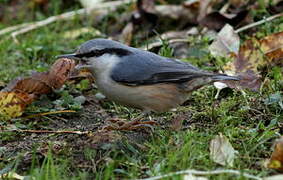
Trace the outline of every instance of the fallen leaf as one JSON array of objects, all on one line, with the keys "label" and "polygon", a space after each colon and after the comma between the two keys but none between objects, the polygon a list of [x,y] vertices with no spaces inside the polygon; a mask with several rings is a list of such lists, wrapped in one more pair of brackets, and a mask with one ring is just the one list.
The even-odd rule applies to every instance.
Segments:
[{"label": "fallen leaf", "polygon": [[31,77],[25,78],[19,77],[9,83],[6,88],[5,88],[1,91],[8,92],[15,92],[13,91],[19,92],[23,92],[25,93],[38,95],[43,94],[47,94],[51,92],[52,91],[52,87],[48,85],[45,81],[48,81],[48,73],[44,72],[40,73],[36,72],[34,73],[33,73]]},{"label": "fallen leaf", "polygon": [[261,77],[259,73],[259,68],[266,66],[283,65],[283,31],[278,33],[272,34],[263,38],[259,40],[253,38],[244,42],[241,46],[237,57],[234,62],[228,63],[223,69],[230,74],[236,74],[243,78],[239,81],[234,83],[242,87],[247,88],[254,90],[260,89],[261,81]]},{"label": "fallen leaf", "polygon": [[201,25],[206,27],[210,29],[220,30],[225,24],[229,24],[234,27],[241,23],[246,17],[248,15],[248,11],[247,10],[243,10],[236,14],[233,18],[229,18],[228,15],[224,14],[222,14],[219,12],[213,12],[209,14],[208,14],[202,19],[199,22]]},{"label": "fallen leaf", "polygon": [[21,116],[25,107],[33,101],[34,97],[33,95],[30,95],[26,93],[20,92],[0,92],[0,115],[4,117],[11,118],[17,117]]},{"label": "fallen leaf", "polygon": [[219,164],[224,166],[227,165],[232,167],[234,162],[234,161],[237,151],[234,150],[227,137],[226,137],[220,133],[220,134],[211,140],[210,145],[210,156],[213,161]]},{"label": "fallen leaf", "polygon": [[244,72],[248,70],[252,70],[254,72],[258,72],[258,67],[269,64],[283,64],[282,59],[283,61],[283,50],[282,52],[283,44],[283,32],[279,32],[279,33],[272,34],[263,38],[263,39],[258,40],[254,38],[251,39],[244,42],[242,46],[240,48],[239,55],[237,59],[234,64],[234,68],[239,72]]},{"label": "fallen leaf", "polygon": [[70,76],[75,67],[75,61],[70,59],[64,58],[60,59],[58,59],[51,67],[49,73],[50,78],[49,79],[48,83],[52,88],[56,89],[61,87]]},{"label": "fallen leaf", "polygon": [[[209,47],[210,52],[213,56],[230,57],[230,58],[237,57],[239,52],[240,43],[240,39],[238,35],[234,30],[232,26],[228,24],[226,24],[217,35],[216,39],[213,42]],[[234,82],[215,82],[214,85],[217,89],[218,90],[216,95],[215,98],[216,99],[218,98],[220,91],[229,86],[226,84],[230,83],[230,87],[232,87],[236,88],[236,86]],[[225,72],[228,73],[229,75],[229,72]],[[232,75],[234,74],[232,73],[231,73]]]},{"label": "fallen leaf", "polygon": [[67,59],[63,58],[64,59],[58,59],[51,67],[49,72],[36,72],[31,75],[31,77],[23,78],[18,78],[13,81],[7,85],[7,87],[0,91],[0,113],[2,116],[11,118],[21,116],[26,106],[32,103],[39,95],[46,94],[50,93],[54,89],[60,88],[65,82],[69,77],[75,66],[74,60]]},{"label": "fallen leaf", "polygon": [[253,91],[257,91],[260,88],[261,84],[261,79],[260,75],[257,75],[250,71],[243,73],[235,73],[237,74],[230,72],[232,71],[226,71],[224,72],[230,75],[236,75],[241,79],[238,81],[227,81],[223,82],[231,88],[238,89],[247,88]]},{"label": "fallen leaf", "polygon": [[129,22],[124,28],[122,31],[120,38],[120,41],[128,45],[131,45],[132,39],[133,38],[134,26],[132,22]]},{"label": "fallen leaf", "polygon": [[195,176],[191,174],[187,174],[183,176],[183,180],[207,180],[209,179],[205,177]]},{"label": "fallen leaf", "polygon": [[281,136],[281,138],[276,141],[274,147],[274,151],[273,151],[270,159],[268,164],[267,165],[268,168],[276,169],[282,172],[283,170],[283,136]]},{"label": "fallen leaf", "polygon": [[217,35],[217,37],[209,47],[209,49],[212,55],[217,56],[221,56],[225,57],[233,55],[232,56],[232,57],[237,56],[239,52],[240,43],[240,39],[237,33],[236,34],[232,26],[228,24],[226,24]]},{"label": "fallen leaf", "polygon": [[[277,65],[282,66],[283,64],[283,32],[279,32],[265,37],[259,40],[255,38],[251,38],[243,43],[238,50],[239,40],[232,28],[226,25],[218,34],[218,37],[214,41],[209,48],[211,53],[216,56],[232,57],[234,60],[226,64],[223,68],[226,74],[232,75],[236,75],[242,79],[240,81],[228,82],[224,82],[231,88],[248,88],[255,91],[259,89],[261,85],[261,81],[260,68],[267,66],[273,66]],[[231,37],[232,40],[228,39]]]},{"label": "fallen leaf", "polygon": [[37,95],[46,94],[50,93],[53,89],[56,89],[61,87],[69,77],[75,66],[75,64],[74,60],[63,58],[62,59],[58,59],[51,67],[49,72],[36,72],[31,75],[31,77],[23,78],[18,78],[13,81],[7,85],[8,86],[1,91],[8,92],[14,91]]}]

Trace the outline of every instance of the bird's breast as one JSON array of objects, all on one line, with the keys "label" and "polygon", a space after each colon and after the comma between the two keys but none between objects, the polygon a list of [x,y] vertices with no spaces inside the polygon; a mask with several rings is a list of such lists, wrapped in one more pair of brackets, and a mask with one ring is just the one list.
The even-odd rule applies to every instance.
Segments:
[{"label": "bird's breast", "polygon": [[187,94],[182,91],[176,84],[163,83],[151,85],[131,86],[124,85],[116,82],[112,80],[108,71],[104,71],[106,72],[100,74],[96,79],[97,81],[97,85],[100,91],[109,99],[124,105],[136,108],[158,112],[164,112],[176,107],[184,102],[186,99]]}]

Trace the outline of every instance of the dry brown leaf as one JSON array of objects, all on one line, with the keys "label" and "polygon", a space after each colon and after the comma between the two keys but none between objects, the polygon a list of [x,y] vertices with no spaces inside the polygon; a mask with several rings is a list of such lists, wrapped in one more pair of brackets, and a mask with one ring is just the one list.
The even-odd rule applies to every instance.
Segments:
[{"label": "dry brown leaf", "polygon": [[52,88],[56,89],[61,87],[70,76],[72,71],[74,70],[75,66],[75,61],[70,59],[64,58],[60,59],[58,59],[51,67],[49,73],[50,78],[49,80],[49,84]]},{"label": "dry brown leaf", "polygon": [[282,52],[283,44],[283,32],[279,32],[279,33],[272,34],[260,40],[255,39],[255,38],[245,41],[243,45],[240,48],[239,55],[233,66],[237,71],[238,72],[245,72],[249,70],[251,70],[254,72],[258,72],[258,67],[263,66],[269,64],[283,64],[282,59],[283,61],[283,50]]},{"label": "dry brown leaf", "polygon": [[268,164],[267,167],[269,168],[276,169],[280,171],[283,171],[283,136],[278,140],[277,140],[274,146],[274,150],[272,154]]},{"label": "dry brown leaf", "polygon": [[203,18],[199,21],[200,24],[210,29],[220,30],[225,24],[229,24],[232,26],[236,26],[242,22],[246,17],[248,15],[248,11],[246,10],[242,10],[244,11],[241,11],[234,16],[235,15],[229,15],[235,17],[231,18],[227,15],[226,14],[222,14],[219,12],[213,12],[208,14]]},{"label": "dry brown leaf", "polygon": [[0,114],[11,118],[21,116],[27,104],[31,104],[33,100],[40,95],[50,93],[54,89],[60,88],[65,82],[69,77],[75,66],[74,60],[67,59],[63,58],[64,59],[58,59],[51,67],[49,72],[37,72],[32,74],[31,77],[25,78],[18,78],[10,83],[9,83],[7,87],[3,89],[0,93]]},{"label": "dry brown leaf", "polygon": [[[225,72],[229,74],[236,74],[243,78],[241,81],[234,83],[242,87],[251,89],[256,90],[260,87],[261,83],[259,72],[260,67],[269,66],[279,65],[283,66],[283,31],[278,33],[272,34],[262,39],[258,40],[254,38],[246,41],[241,46],[239,51],[239,55],[237,57],[234,62],[228,63],[224,68]],[[231,87],[234,85],[227,84]]]},{"label": "dry brown leaf", "polygon": [[75,64],[74,60],[67,59],[65,58],[61,58],[63,59],[58,59],[51,67],[49,72],[36,72],[31,75],[31,77],[25,78],[18,78],[13,81],[7,85],[8,86],[1,91],[8,92],[14,91],[19,92],[23,92],[25,93],[37,95],[46,94],[50,93],[54,89],[60,88],[65,82],[69,77],[75,66]]},{"label": "dry brown leaf", "polygon": [[40,73],[36,72],[37,73],[33,73],[31,77],[27,78],[21,78],[21,77],[14,80],[10,83],[1,91],[8,92],[15,92],[13,91],[20,92],[24,92],[29,94],[33,94],[37,95],[50,93],[52,91],[52,87],[47,84],[46,82],[48,79],[48,73],[44,72]]},{"label": "dry brown leaf", "polygon": [[[233,30],[228,31],[227,26],[222,29],[218,35],[217,39],[213,42],[209,48],[213,55],[231,57],[235,60],[228,63],[223,68],[225,72],[230,75],[238,75],[241,79],[240,81],[228,82],[224,82],[231,88],[248,88],[255,91],[259,89],[261,85],[261,80],[260,71],[261,67],[278,65],[283,66],[283,32],[272,34],[260,40],[253,38],[244,42],[240,47],[239,51],[237,53],[238,41],[233,35]],[[234,38],[226,40],[228,39],[225,37],[234,37]],[[227,32],[223,33],[226,28]]]}]

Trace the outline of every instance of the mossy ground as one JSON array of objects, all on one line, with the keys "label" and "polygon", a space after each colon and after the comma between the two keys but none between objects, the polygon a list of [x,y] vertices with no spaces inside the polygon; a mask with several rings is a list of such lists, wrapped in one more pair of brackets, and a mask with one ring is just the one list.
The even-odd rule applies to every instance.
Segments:
[{"label": "mossy ground", "polygon": [[[28,108],[25,115],[47,112],[60,109],[76,109],[77,113],[69,114],[51,115],[26,119],[20,118],[0,122],[2,128],[63,130],[92,131],[92,135],[63,134],[57,133],[46,134],[10,132],[0,132],[0,169],[12,170],[22,175],[27,175],[42,179],[132,179],[153,176],[186,169],[211,170],[222,168],[228,169],[232,167],[222,167],[213,162],[209,156],[209,143],[212,138],[220,133],[227,136],[233,146],[239,153],[235,161],[234,169],[260,176],[274,175],[274,170],[264,168],[261,164],[265,159],[270,157],[272,144],[282,133],[283,112],[276,100],[267,103],[270,96],[277,93],[282,96],[282,79],[277,78],[276,68],[269,68],[265,73],[263,79],[268,80],[257,93],[248,90],[240,91],[225,89],[221,92],[219,98],[215,100],[216,89],[212,86],[207,86],[192,93],[188,101],[175,111],[161,114],[153,114],[152,118],[159,123],[153,131],[115,132],[105,135],[105,139],[102,144],[95,133],[105,122],[109,117],[117,117],[129,120],[138,116],[140,111],[118,105],[109,101],[99,101],[93,96],[98,90],[88,88],[90,84],[84,81],[76,84],[70,83],[60,90],[50,95],[42,97]],[[9,36],[2,36],[0,40],[0,81],[5,84],[19,76],[27,76],[33,71],[46,71],[55,60],[56,55],[73,52],[76,47],[87,40],[95,38],[92,33],[84,33],[75,38],[63,38],[66,31],[72,30],[83,27],[92,27],[91,22],[78,18],[71,20],[57,22],[19,36],[19,43],[15,43]],[[201,53],[201,59],[192,57],[185,60],[203,69],[210,70],[216,70],[227,60],[211,58],[208,53]],[[257,36],[263,37],[269,34],[283,30],[283,18],[262,25],[257,28]],[[208,52],[207,48],[210,42],[205,36],[201,38],[193,38],[191,43],[198,47],[202,52]],[[178,131],[172,130],[172,121],[182,115],[184,119],[182,128]],[[224,174],[211,176],[210,179],[246,179],[243,177],[237,177]],[[87,98],[87,102],[82,105],[76,104],[73,99],[81,94]],[[104,26],[94,27],[103,32],[109,18],[105,18]],[[9,23],[0,23],[0,27],[9,27]],[[240,35],[243,40],[248,37],[244,33]],[[136,44],[145,44],[137,39]],[[48,15],[59,13],[59,10]],[[182,179],[177,176],[173,179]]]}]

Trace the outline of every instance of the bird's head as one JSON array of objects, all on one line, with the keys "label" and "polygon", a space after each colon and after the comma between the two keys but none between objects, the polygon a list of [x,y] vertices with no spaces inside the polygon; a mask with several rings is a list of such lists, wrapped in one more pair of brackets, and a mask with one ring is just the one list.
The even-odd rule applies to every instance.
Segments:
[{"label": "bird's head", "polygon": [[116,41],[105,39],[94,39],[86,42],[79,46],[78,50],[75,53],[71,54],[66,54],[57,56],[57,58],[67,58],[76,60],[80,61],[77,67],[79,69],[83,68],[87,68],[93,71],[94,72],[107,70],[109,67],[121,61],[123,56],[126,56],[132,53],[132,48],[125,45]]}]

